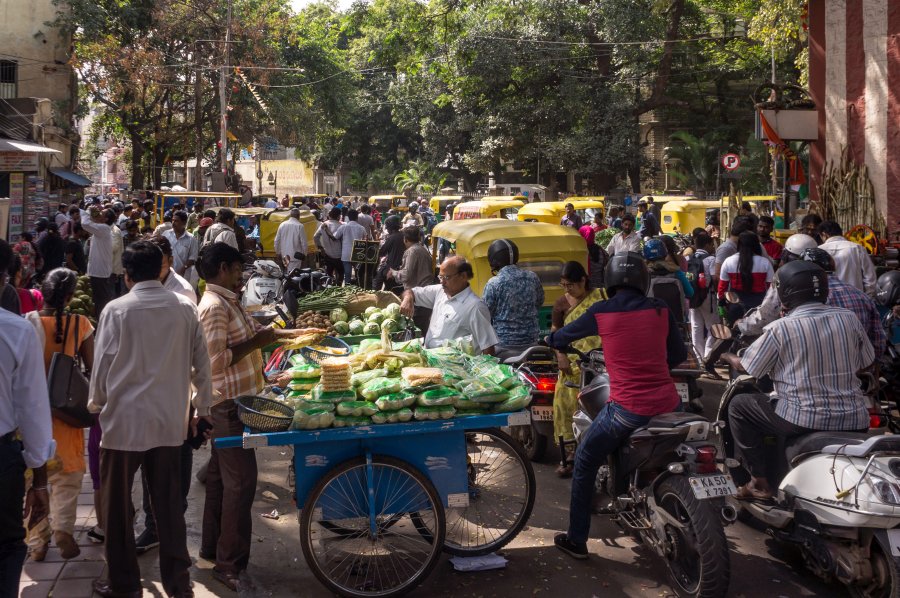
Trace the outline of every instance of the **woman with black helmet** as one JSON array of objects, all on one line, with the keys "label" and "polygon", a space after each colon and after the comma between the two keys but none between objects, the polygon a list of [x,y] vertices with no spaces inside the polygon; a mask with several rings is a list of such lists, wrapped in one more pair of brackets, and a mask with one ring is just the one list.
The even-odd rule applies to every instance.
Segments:
[{"label": "woman with black helmet", "polygon": [[576,559],[588,558],[586,543],[590,530],[591,504],[596,476],[600,466],[606,463],[607,457],[639,427],[645,425],[653,416],[674,411],[680,406],[680,400],[668,370],[687,359],[687,352],[677,323],[663,301],[646,297],[649,286],[649,272],[641,255],[633,252],[619,252],[612,256],[606,270],[607,293],[611,299],[595,303],[580,318],[547,336],[547,343],[560,351],[576,340],[595,335],[601,336],[610,384],[610,400],[594,421],[577,450],[574,465],[568,532],[555,535],[554,542],[557,548]]},{"label": "woman with black helmet", "polygon": [[751,477],[751,481],[739,489],[738,499],[765,500],[772,498],[772,489],[767,478],[764,438],[773,434],[785,439],[818,431],[864,431],[868,428],[869,416],[857,372],[868,368],[875,360],[873,347],[852,311],[826,305],[829,289],[826,271],[810,261],[794,261],[780,268],[775,278],[775,285],[786,315],[766,327],[761,337],[748,348],[742,357],[728,353],[722,358],[737,370],[758,378],[768,375],[773,383],[778,401],[774,406],[769,395],[760,393],[738,395],[732,400],[729,410],[729,424],[736,446]]}]

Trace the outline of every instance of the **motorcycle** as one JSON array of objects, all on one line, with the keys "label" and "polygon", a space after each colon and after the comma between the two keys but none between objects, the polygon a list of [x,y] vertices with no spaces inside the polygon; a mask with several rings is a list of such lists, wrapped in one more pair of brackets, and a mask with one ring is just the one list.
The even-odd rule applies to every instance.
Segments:
[{"label": "motorcycle", "polygon": [[299,314],[298,302],[299,298],[313,292],[334,286],[334,279],[323,271],[310,268],[295,268],[284,277],[282,300],[291,319],[296,318]]},{"label": "motorcycle", "polygon": [[283,273],[282,268],[273,260],[258,260],[253,263],[250,275],[245,284],[241,304],[245,307],[270,305],[281,301],[283,285],[282,279]]},{"label": "motorcycle", "polygon": [[[711,422],[699,414],[675,412],[655,416],[645,426],[634,431],[626,443],[614,452],[598,473],[595,489],[609,506],[605,510],[614,522],[640,542],[654,550],[665,562],[670,581],[678,596],[715,597],[727,595],[730,578],[730,561],[724,526],[735,521],[738,511],[725,499],[736,493],[735,485],[725,469],[738,464],[723,458],[713,439],[722,422]],[[574,417],[573,428],[578,443],[609,398],[609,383],[602,357],[597,350],[585,354],[568,347],[565,351],[577,354],[582,372],[582,387],[578,396],[579,408]]]},{"label": "motorcycle", "polygon": [[514,426],[509,428],[508,433],[520,443],[529,459],[533,461],[540,461],[546,453],[548,444],[553,437],[553,402],[559,375],[555,353],[550,348],[543,346],[528,347],[522,354],[503,359],[503,363],[515,368],[519,377],[531,388],[531,400],[529,408],[532,423],[527,426]]},{"label": "motorcycle", "polygon": [[[900,470],[900,437],[887,435],[872,436],[854,432],[816,432],[780,442],[774,440],[767,442],[771,481],[779,488],[772,502],[746,501],[739,505],[746,514],[764,524],[772,537],[781,542],[798,548],[808,569],[826,581],[838,581],[845,585],[852,596],[900,596],[900,527],[900,485],[897,480]],[[727,422],[729,405],[737,394],[759,391],[755,378],[739,375],[730,381],[722,397],[718,418]],[[729,458],[734,454],[733,438],[726,426],[721,432],[722,449]],[[750,477],[741,470],[733,473],[739,485]]]}]

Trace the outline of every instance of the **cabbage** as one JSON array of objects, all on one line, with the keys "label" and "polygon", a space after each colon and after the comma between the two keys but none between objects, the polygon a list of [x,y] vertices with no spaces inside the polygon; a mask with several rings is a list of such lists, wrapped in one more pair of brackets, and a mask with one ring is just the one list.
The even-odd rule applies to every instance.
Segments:
[{"label": "cabbage", "polygon": [[335,331],[338,335],[345,335],[349,334],[350,330],[350,324],[345,321],[337,321],[339,322],[334,322],[333,326]]},{"label": "cabbage", "polygon": [[348,315],[345,309],[341,308],[335,308],[329,313],[329,318],[332,323],[345,322],[348,320]]},{"label": "cabbage", "polygon": [[373,314],[373,313],[380,312],[378,308],[374,306],[369,306],[371,307],[366,308],[364,312],[364,316],[367,318]]},{"label": "cabbage", "polygon": [[399,329],[396,320],[392,319],[385,319],[381,325],[381,330],[386,330],[390,332],[394,332]]},{"label": "cabbage", "polygon": [[362,334],[366,334],[367,335],[372,334],[376,334],[380,333],[380,325],[375,322],[369,322],[364,325],[362,330]]},{"label": "cabbage", "polygon": [[382,310],[385,315],[385,317],[395,319],[400,315],[400,305],[396,303],[391,303],[383,310]]},{"label": "cabbage", "polygon": [[363,334],[363,332],[365,325],[361,320],[354,320],[349,323],[349,331],[351,335],[358,335]]},{"label": "cabbage", "polygon": [[385,317],[382,312],[376,311],[367,317],[367,321],[370,323],[374,323],[381,324]]}]

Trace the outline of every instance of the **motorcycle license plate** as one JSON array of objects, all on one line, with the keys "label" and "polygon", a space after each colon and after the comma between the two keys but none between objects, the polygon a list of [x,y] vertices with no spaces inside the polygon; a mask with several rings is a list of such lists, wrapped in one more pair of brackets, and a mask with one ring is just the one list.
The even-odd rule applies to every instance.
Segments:
[{"label": "motorcycle license plate", "polygon": [[533,406],[531,408],[532,420],[537,421],[553,421],[553,410],[552,406]]},{"label": "motorcycle license plate", "polygon": [[707,499],[735,495],[737,491],[730,474],[717,474],[715,475],[690,477],[689,480],[694,494],[697,499]]},{"label": "motorcycle license plate", "polygon": [[675,383],[675,387],[678,394],[682,403],[687,403],[690,399],[689,392],[689,388],[687,383]]}]

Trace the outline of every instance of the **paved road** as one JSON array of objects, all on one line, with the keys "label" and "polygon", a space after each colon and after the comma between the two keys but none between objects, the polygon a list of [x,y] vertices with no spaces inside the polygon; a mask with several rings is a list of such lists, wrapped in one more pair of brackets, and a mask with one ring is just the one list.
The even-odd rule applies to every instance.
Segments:
[{"label": "paved road", "polygon": [[[478,598],[520,596],[558,596],[568,598],[603,596],[671,596],[661,560],[634,542],[603,516],[594,517],[590,546],[591,558],[585,562],[572,561],[552,546],[553,534],[566,528],[570,482],[554,476],[555,463],[547,462],[535,464],[538,491],[536,506],[528,527],[502,553],[510,562],[505,570],[479,573],[456,573],[444,556],[428,580],[411,596],[445,596]],[[254,541],[249,572],[257,588],[247,596],[323,598],[330,595],[309,572],[300,549],[296,509],[292,506],[286,478],[289,453],[279,446],[259,450],[260,475],[254,511]],[[844,596],[841,587],[822,583],[801,569],[794,569],[781,560],[780,548],[771,544],[763,533],[739,523],[728,528],[732,574],[729,597],[764,597]],[[88,548],[82,557],[59,572],[58,556],[53,548],[49,560],[58,562],[27,567],[36,581],[23,583],[23,597],[45,598],[52,588],[54,598],[66,596],[89,597],[89,576],[99,574],[105,567],[97,548]],[[204,494],[202,486],[194,480],[187,517],[190,555],[197,556]],[[234,596],[211,577],[211,563],[200,560],[191,572],[197,596]],[[155,550],[140,558],[148,595],[162,596]],[[703,383],[708,413],[714,413],[722,383]],[[89,495],[85,494],[83,519],[78,522],[86,528],[93,523]],[[283,515],[277,521],[261,517],[275,508]],[[202,451],[195,460],[195,465],[207,456]],[[139,494],[135,497],[136,506],[140,505]],[[86,545],[82,532],[78,536]]]}]

